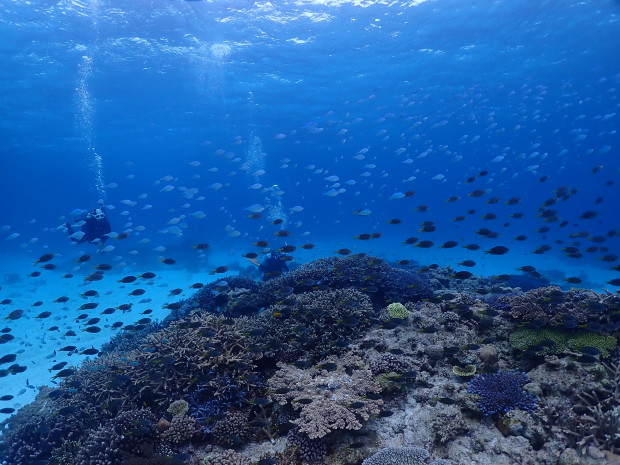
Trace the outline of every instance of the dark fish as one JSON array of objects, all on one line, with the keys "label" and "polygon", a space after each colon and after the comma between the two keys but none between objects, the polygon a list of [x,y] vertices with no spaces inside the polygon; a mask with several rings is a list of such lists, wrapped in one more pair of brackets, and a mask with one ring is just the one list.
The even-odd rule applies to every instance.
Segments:
[{"label": "dark fish", "polygon": [[411,245],[415,244],[418,240],[418,238],[412,237],[408,238],[402,243],[404,244]]},{"label": "dark fish", "polygon": [[466,260],[457,264],[459,265],[468,267],[472,267],[476,265],[476,264],[474,261],[470,260]]},{"label": "dark fish", "polygon": [[52,313],[48,311],[46,311],[41,313],[34,318],[38,319],[42,319],[47,318],[52,315]]},{"label": "dark fish", "polygon": [[168,258],[163,258],[165,259],[161,259],[160,262],[168,265],[172,265],[176,264],[176,261],[174,259]]},{"label": "dark fish", "polygon": [[32,306],[37,307],[42,305],[44,303],[41,301],[37,301],[33,303]]},{"label": "dark fish", "polygon": [[16,411],[15,410],[14,408],[2,408],[1,410],[0,408],[0,413],[3,414],[11,414]]},{"label": "dark fish", "polygon": [[4,305],[8,305],[12,303],[12,300],[10,299],[5,299],[1,301],[0,304]]},{"label": "dark fish", "polygon": [[306,250],[314,249],[314,244],[308,243],[309,244],[305,244],[301,246],[299,247]]},{"label": "dark fish", "polygon": [[99,295],[99,293],[95,290],[89,290],[81,294],[82,297],[98,297]]},{"label": "dark fish", "polygon": [[57,350],[61,351],[72,352],[77,350],[77,347],[75,346],[66,346]]},{"label": "dark fish", "polygon": [[133,296],[139,296],[145,294],[146,291],[144,289],[138,288],[129,293],[128,295]]},{"label": "dark fish", "polygon": [[82,330],[83,332],[94,333],[99,333],[101,330],[102,329],[96,326],[89,326],[89,327]]},{"label": "dark fish", "polygon": [[452,248],[457,246],[459,244],[455,241],[448,241],[446,242],[439,247],[441,248]]},{"label": "dark fish", "polygon": [[268,458],[264,459],[262,459],[255,463],[254,465],[275,465],[279,462],[276,459]]},{"label": "dark fish", "polygon": [[228,271],[228,267],[224,266],[220,266],[218,267],[212,271],[211,272],[210,274],[216,274],[216,273],[220,274],[225,273]]},{"label": "dark fish", "polygon": [[85,254],[85,255],[80,256],[76,261],[76,263],[81,264],[79,263],[84,263],[92,259],[92,255]]},{"label": "dark fish", "polygon": [[14,362],[16,360],[17,356],[16,354],[9,354],[0,358],[0,365],[3,364]]},{"label": "dark fish", "polygon": [[99,352],[99,350],[93,347],[90,348],[85,350],[79,353],[82,355],[97,355]]},{"label": "dark fish", "polygon": [[56,265],[51,263],[48,263],[40,267],[46,270],[52,270],[56,269]]},{"label": "dark fish", "polygon": [[114,308],[107,308],[100,313],[104,315],[109,315],[114,313],[117,310]]},{"label": "dark fish", "polygon": [[428,240],[425,240],[420,242],[415,245],[417,247],[425,248],[429,248],[433,246],[434,244],[433,242]]},{"label": "dark fish", "polygon": [[274,232],[274,236],[281,237],[289,237],[291,234],[291,232],[287,230],[282,230],[275,233]]},{"label": "dark fish", "polygon": [[587,211],[580,215],[579,218],[584,219],[591,219],[596,217],[597,215],[598,217],[598,212],[592,211]]},{"label": "dark fish", "polygon": [[0,401],[9,401],[13,399],[15,397],[12,395],[5,395],[0,397]]},{"label": "dark fish", "polygon": [[402,222],[402,220],[397,218],[395,218],[388,221],[386,221],[390,224],[395,224],[393,225],[401,224]]},{"label": "dark fish", "polygon": [[96,308],[99,304],[96,302],[91,302],[84,304],[79,307],[79,310],[91,310]]},{"label": "dark fish", "polygon": [[118,282],[123,283],[131,283],[137,280],[138,279],[134,276],[127,276],[118,281]]},{"label": "dark fish", "polygon": [[620,279],[617,278],[607,282],[607,284],[609,284],[613,286],[620,286]]},{"label": "dark fish", "polygon": [[50,253],[49,253],[42,255],[39,259],[34,262],[34,264],[43,263],[48,262],[54,258],[54,254]]},{"label": "dark fish", "polygon": [[469,244],[463,247],[465,248],[472,251],[479,250],[480,248],[480,246],[476,244]]},{"label": "dark fish", "polygon": [[94,268],[101,271],[107,271],[112,269],[112,266],[108,264],[100,264],[93,267]]},{"label": "dark fish", "polygon": [[16,320],[22,317],[24,313],[24,310],[19,309],[11,312],[8,316],[3,319],[7,320]]},{"label": "dark fish", "polygon": [[59,370],[63,368],[69,363],[65,361],[63,361],[52,366],[49,370],[50,371],[54,371]]},{"label": "dark fish", "polygon": [[339,254],[344,256],[349,255],[353,252],[352,251],[348,249],[344,248],[343,249],[339,249],[335,251],[334,252],[334,253]]},{"label": "dark fish", "polygon": [[31,273],[27,276],[32,277],[37,277],[41,275],[41,272],[37,271],[35,271]]},{"label": "dark fish", "polygon": [[570,277],[563,280],[571,284],[579,284],[583,281],[577,277]]},{"label": "dark fish", "polygon": [[76,373],[76,370],[71,368],[67,368],[62,370],[55,374],[53,378],[58,378],[67,377],[72,375]]},{"label": "dark fish", "polygon": [[485,253],[495,255],[503,255],[509,251],[510,250],[506,247],[502,246],[498,246],[494,247],[489,250],[485,251]]}]

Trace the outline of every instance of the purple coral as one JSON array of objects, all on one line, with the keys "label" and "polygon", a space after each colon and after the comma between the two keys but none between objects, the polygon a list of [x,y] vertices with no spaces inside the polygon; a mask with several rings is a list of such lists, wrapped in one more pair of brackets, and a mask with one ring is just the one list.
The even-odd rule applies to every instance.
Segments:
[{"label": "purple coral", "polygon": [[528,393],[521,388],[530,381],[528,375],[523,372],[503,372],[492,373],[484,373],[477,376],[470,381],[468,385],[468,392],[479,395],[480,399],[476,403],[476,405],[484,416],[492,415],[498,413],[504,414],[516,408],[530,412],[536,408],[537,400],[532,394]]}]

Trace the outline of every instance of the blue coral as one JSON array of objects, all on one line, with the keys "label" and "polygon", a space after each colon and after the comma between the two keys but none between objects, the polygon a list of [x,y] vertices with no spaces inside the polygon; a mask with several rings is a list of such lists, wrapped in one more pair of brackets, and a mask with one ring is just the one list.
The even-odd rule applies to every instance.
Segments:
[{"label": "blue coral", "polygon": [[503,372],[491,373],[484,373],[477,376],[470,381],[468,385],[468,392],[479,395],[480,399],[476,403],[476,405],[484,416],[492,415],[498,413],[504,414],[516,408],[529,412],[535,410],[537,403],[536,397],[522,389],[524,385],[530,381],[528,375],[523,372]]}]

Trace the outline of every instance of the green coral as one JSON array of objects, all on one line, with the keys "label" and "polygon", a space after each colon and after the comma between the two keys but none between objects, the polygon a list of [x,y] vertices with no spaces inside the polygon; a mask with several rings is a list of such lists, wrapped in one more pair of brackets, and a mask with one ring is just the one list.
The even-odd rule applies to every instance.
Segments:
[{"label": "green coral", "polygon": [[392,303],[388,305],[387,310],[390,318],[395,319],[405,319],[409,317],[409,312],[403,304],[399,303]]},{"label": "green coral", "polygon": [[611,351],[615,349],[617,345],[617,339],[613,336],[590,332],[586,332],[578,335],[574,338],[569,339],[568,344],[573,351],[579,352],[585,347],[594,347],[601,351],[601,357],[605,358],[609,356]]},{"label": "green coral", "polygon": [[611,350],[615,349],[618,341],[612,336],[586,331],[577,331],[565,330],[554,328],[542,328],[536,329],[520,328],[509,335],[509,342],[513,348],[525,351],[534,347],[539,349],[536,353],[540,355],[560,354],[572,351],[579,351],[588,346],[594,347],[601,351],[601,356],[604,358],[609,356]]}]

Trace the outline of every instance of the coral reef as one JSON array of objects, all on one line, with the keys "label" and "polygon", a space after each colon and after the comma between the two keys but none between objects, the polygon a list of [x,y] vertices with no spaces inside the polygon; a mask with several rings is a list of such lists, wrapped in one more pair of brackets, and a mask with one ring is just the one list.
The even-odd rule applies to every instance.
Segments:
[{"label": "coral reef", "polygon": [[[51,465],[245,465],[261,463],[360,465],[411,464],[593,464],[593,456],[611,459],[620,452],[620,369],[618,363],[618,295],[574,289],[565,293],[556,287],[528,289],[530,277],[454,279],[451,268],[396,269],[383,261],[365,254],[316,260],[280,277],[259,283],[244,277],[223,277],[201,288],[192,298],[169,305],[171,316],[162,322],[122,333],[96,358],[85,362],[53,389],[42,387],[35,401],[1,424],[0,460],[12,465],[47,463]],[[519,282],[527,292],[509,286]]]}]

